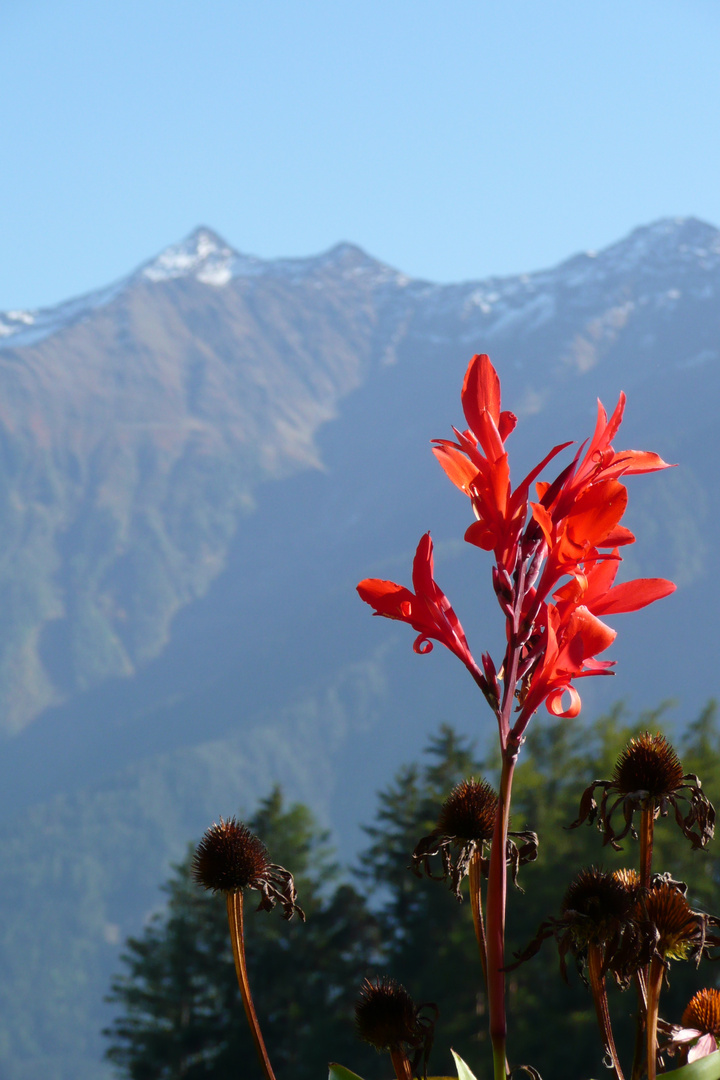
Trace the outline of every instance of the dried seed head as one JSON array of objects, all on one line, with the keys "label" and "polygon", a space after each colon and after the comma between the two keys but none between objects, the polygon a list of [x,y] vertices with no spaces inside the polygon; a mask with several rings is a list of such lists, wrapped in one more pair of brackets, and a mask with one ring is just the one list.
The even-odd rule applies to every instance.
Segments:
[{"label": "dried seed head", "polygon": [[682,787],[684,782],[683,767],[674,749],[661,734],[652,735],[647,732],[631,739],[618,759],[613,775],[612,784],[621,795],[628,795],[640,791],[647,791],[650,797],[656,799],[671,795]]},{"label": "dried seed head", "polygon": [[409,994],[403,986],[387,976],[374,981],[365,980],[356,1004],[355,1011],[358,1033],[362,1039],[380,1050],[398,1050],[402,1044],[416,1046],[423,1035],[418,1024],[418,1010]]},{"label": "dried seed head", "polygon": [[704,940],[704,932],[697,914],[693,912],[683,894],[672,884],[662,881],[651,888],[641,902],[647,918],[655,936],[655,949],[664,960],[687,959],[691,952],[697,952]]},{"label": "dried seed head", "polygon": [[214,891],[235,892],[248,887],[258,888],[258,884],[271,868],[267,850],[261,840],[244,825],[233,818],[225,821],[221,818],[219,824],[213,824],[206,832],[196,850],[192,868],[193,879],[199,884]]},{"label": "dried seed head", "polygon": [[454,788],[442,806],[437,823],[437,832],[455,838],[477,842],[488,841],[492,838],[498,802],[497,794],[488,783],[471,778],[462,781]]},{"label": "dried seed head", "polygon": [[716,1036],[720,1035],[720,990],[714,989],[704,989],[695,994],[687,1006],[682,1017],[682,1027],[687,1028],[693,1028],[705,1033],[711,1034]]},{"label": "dried seed head", "polygon": [[596,867],[582,869],[568,888],[562,903],[563,916],[572,913],[579,916],[573,928],[576,941],[604,943],[617,936],[618,930],[631,919],[640,893],[639,880],[635,880],[632,872],[623,871],[611,873]]}]

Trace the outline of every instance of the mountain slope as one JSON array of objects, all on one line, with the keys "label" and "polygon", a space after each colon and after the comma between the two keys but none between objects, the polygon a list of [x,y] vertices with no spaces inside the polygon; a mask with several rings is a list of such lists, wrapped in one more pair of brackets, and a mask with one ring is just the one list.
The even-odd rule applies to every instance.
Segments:
[{"label": "mountain slope", "polygon": [[[709,629],[720,595],[709,567],[719,495],[714,463],[720,348],[720,232],[693,219],[656,222],[599,254],[575,256],[552,271],[445,287],[410,280],[346,244],[314,259],[264,262],[239,255],[203,228],[109,289],[48,312],[5,315],[0,362],[2,521],[0,686],[7,723],[0,779],[1,846],[7,871],[0,887],[2,998],[1,1072],[11,1080],[98,1078],[103,995],[122,940],[155,904],[167,864],[217,814],[249,809],[275,779],[315,807],[348,846],[357,844],[357,821],[368,820],[374,791],[400,761],[415,758],[425,734],[445,719],[482,738],[489,729],[470,680],[441,649],[419,659],[405,627],[372,618],[353,592],[358,578],[374,575],[408,581],[414,545],[429,527],[434,534],[438,580],[451,598],[476,652],[500,646],[483,555],[461,543],[469,508],[431,459],[427,442],[461,421],[459,388],[471,352],[489,350],[502,376],[504,403],[521,416],[510,447],[516,476],[559,438],[584,438],[593,427],[596,395],[612,408],[622,388],[630,397],[618,445],[653,449],[682,467],[631,485],[631,522],[639,537],[628,558],[628,573],[673,577],[681,587],[660,607],[618,620],[617,676],[583,688],[588,713],[624,696],[639,708],[676,696],[682,723],[714,692],[714,638]],[[36,925],[45,926],[46,952],[41,956],[32,936]]]}]

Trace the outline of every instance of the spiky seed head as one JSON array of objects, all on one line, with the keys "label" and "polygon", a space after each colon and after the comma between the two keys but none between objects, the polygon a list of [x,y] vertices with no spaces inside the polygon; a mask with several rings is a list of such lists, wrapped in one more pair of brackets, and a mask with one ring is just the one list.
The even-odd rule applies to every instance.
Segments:
[{"label": "spiky seed head", "polygon": [[651,888],[642,901],[646,915],[656,934],[656,949],[662,958],[667,960],[687,958],[692,948],[697,942],[701,933],[701,928],[696,915],[692,910],[684,896],[675,886],[667,882],[661,882]]},{"label": "spiky seed head", "polygon": [[695,994],[688,1004],[682,1016],[682,1027],[687,1028],[694,1028],[702,1032],[716,1036],[720,1036],[720,990],[711,988],[701,990]]},{"label": "spiky seed head", "polygon": [[234,818],[226,820],[220,819],[219,824],[213,824],[206,832],[196,850],[193,861],[192,876],[197,883],[212,891],[235,892],[254,885],[270,870],[268,853],[263,842],[243,824]]},{"label": "spiky seed head", "polygon": [[630,878],[626,880],[615,873],[607,872],[597,867],[590,867],[582,870],[569,886],[562,903],[563,914],[573,913],[580,917],[574,929],[578,945],[593,942],[601,943],[615,936],[618,928],[630,920],[639,896],[639,882]]},{"label": "spiky seed head", "polygon": [[484,781],[471,778],[458,783],[443,804],[437,822],[437,832],[445,835],[463,840],[480,842],[492,839],[498,803],[498,796],[492,787]]},{"label": "spiky seed head", "polygon": [[378,1050],[397,1050],[403,1044],[417,1045],[418,1039],[418,1011],[410,995],[404,987],[393,979],[385,976],[374,981],[366,979],[361,989],[355,1008],[356,1022],[359,1036]]},{"label": "spiky seed head", "polygon": [[683,767],[675,751],[662,734],[651,735],[648,731],[631,739],[617,760],[612,780],[613,784],[621,795],[628,795],[638,791],[647,791],[652,798],[658,798],[672,794],[683,786],[684,778]]}]

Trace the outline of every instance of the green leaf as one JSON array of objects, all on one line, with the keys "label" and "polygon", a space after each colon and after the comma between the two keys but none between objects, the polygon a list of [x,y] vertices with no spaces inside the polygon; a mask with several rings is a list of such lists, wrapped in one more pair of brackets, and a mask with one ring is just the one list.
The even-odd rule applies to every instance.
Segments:
[{"label": "green leaf", "polygon": [[357,1074],[342,1066],[336,1063],[330,1063],[329,1068],[329,1075],[328,1080],[363,1080]]},{"label": "green leaf", "polygon": [[720,1049],[689,1064],[660,1075],[677,1080],[720,1080]]},{"label": "green leaf", "polygon": [[[460,1056],[453,1050],[451,1050],[455,1061],[458,1073],[458,1080],[476,1080],[476,1078],[470,1069]],[[704,1076],[701,1080],[705,1080]]]}]

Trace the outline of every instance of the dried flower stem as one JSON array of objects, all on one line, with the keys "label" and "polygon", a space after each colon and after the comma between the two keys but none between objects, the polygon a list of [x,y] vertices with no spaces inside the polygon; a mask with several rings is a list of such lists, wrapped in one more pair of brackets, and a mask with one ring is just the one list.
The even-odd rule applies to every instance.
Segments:
[{"label": "dried flower stem", "polygon": [[482,879],[481,868],[481,852],[478,847],[471,857],[469,865],[469,885],[471,906],[474,926],[485,984],[487,988],[487,948],[482,908],[481,883]]},{"label": "dried flower stem", "polygon": [[596,944],[590,943],[588,947],[588,976],[597,1018],[605,1048],[609,1054],[618,1080],[624,1080],[613,1036],[609,1011],[605,978],[603,971],[603,956],[601,948]]},{"label": "dried flower stem", "polygon": [[647,1015],[646,1024],[647,1046],[647,1080],[656,1080],[657,1070],[657,1028],[659,1008],[659,1000],[665,969],[662,959],[659,955],[655,955],[650,964],[647,989]]},{"label": "dried flower stem", "polygon": [[650,888],[653,847],[654,815],[655,808],[653,799],[649,796],[641,811],[640,836],[640,881],[642,888],[646,889]]},{"label": "dried flower stem", "polygon": [[397,1080],[413,1080],[412,1069],[406,1053],[402,1048],[390,1050],[391,1058]]},{"label": "dried flower stem", "polygon": [[638,1005],[638,1011],[636,1024],[635,1041],[632,1075],[632,1080],[641,1080],[645,1064],[645,1042],[644,1035],[647,1010],[646,971],[641,970],[636,972],[634,976]]},{"label": "dried flower stem", "polygon": [[[261,1066],[266,1080],[276,1080],[271,1066],[252,999],[248,978],[244,944],[243,898],[242,891],[227,892],[227,909],[235,967],[245,1012]],[[404,1075],[400,1080],[405,1080]]]},{"label": "dried flower stem", "polygon": [[[639,1080],[645,1064],[646,1050],[650,1043],[643,1037],[647,1025],[648,1005],[647,985],[650,975],[649,965],[635,975],[638,995],[638,1011],[632,1076],[632,1080]],[[650,888],[652,865],[654,829],[654,800],[649,796],[641,811],[639,835],[640,847],[640,885],[645,891]],[[657,1024],[657,1010],[655,1021]],[[650,1066],[648,1058],[648,1070]]]}]

